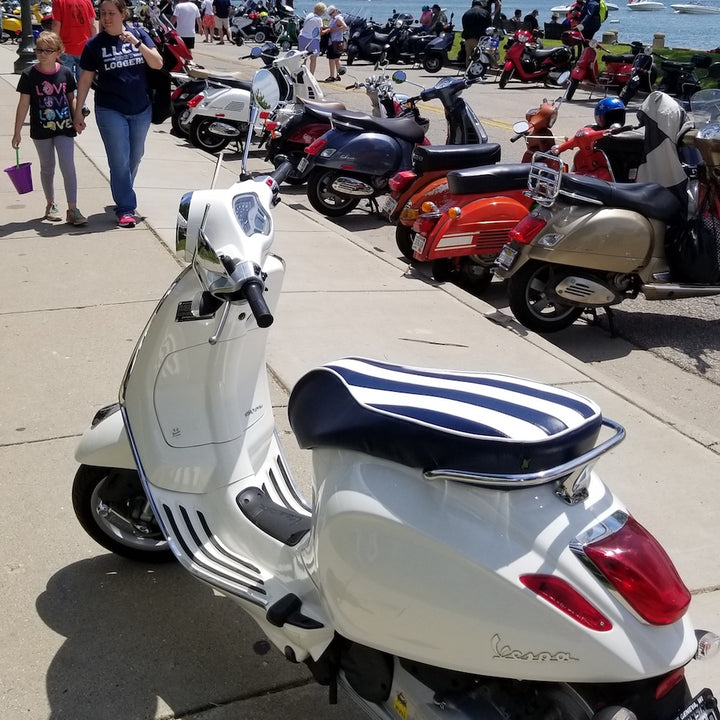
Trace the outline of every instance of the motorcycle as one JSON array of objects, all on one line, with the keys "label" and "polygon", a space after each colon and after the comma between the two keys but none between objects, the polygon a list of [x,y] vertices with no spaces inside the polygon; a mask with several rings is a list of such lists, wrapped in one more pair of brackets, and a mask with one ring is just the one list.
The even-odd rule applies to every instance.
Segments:
[{"label": "motorcycle", "polygon": [[517,30],[506,50],[504,66],[498,81],[499,88],[504,89],[511,78],[515,77],[522,82],[536,82],[543,81],[545,85],[559,86],[561,75],[572,68],[577,56],[577,44],[570,31],[566,31],[562,36],[563,45],[552,48],[540,48],[535,41],[535,36],[532,32],[524,30]]},{"label": "motorcycle", "polygon": [[[344,112],[333,113],[332,130],[308,146],[305,157],[298,168],[302,171],[310,167],[307,185],[308,200],[315,209],[331,218],[349,213],[364,198],[371,200],[387,192],[388,180],[400,170],[410,168],[413,146],[420,144],[428,144],[424,136],[427,121],[421,121],[416,102],[437,99],[443,104],[447,126],[446,145],[457,145],[487,143],[487,134],[474,112],[461,96],[462,91],[477,79],[471,65],[466,76],[461,78],[444,77],[432,88],[424,90],[417,96],[408,99],[408,107],[413,116],[379,120],[358,113]],[[399,71],[393,75],[397,80],[406,80],[405,72]]]},{"label": "motorcycle", "polygon": [[510,232],[528,212],[532,201],[526,193],[531,161],[536,153],[551,153],[555,156],[577,149],[572,160],[572,172],[596,177],[615,178],[628,182],[642,160],[644,135],[628,131],[632,128],[619,126],[604,130],[582,129],[558,145],[551,132],[562,98],[552,103],[544,102],[539,109],[528,112],[529,120],[514,124],[512,143],[525,136],[527,146],[522,163],[450,172],[447,179],[447,193],[437,205],[433,197],[420,206],[410,232],[396,231],[396,239],[409,237],[411,257],[416,261],[431,262],[433,276],[438,282],[452,281],[476,294],[485,292],[492,281],[494,263],[508,241]]},{"label": "motorcycle", "polygon": [[[577,89],[580,85],[590,86],[592,92],[597,87],[603,88],[606,93],[609,87],[622,88],[631,77],[635,56],[631,54],[610,54],[600,43],[593,39],[586,39],[578,32],[573,30],[566,33],[582,44],[583,49],[577,62],[570,73],[564,99],[571,101]],[[602,58],[604,69],[600,72],[597,57],[598,50],[605,52]]]},{"label": "motorcycle", "polygon": [[81,526],[100,545],[125,557],[152,562],[173,557],[196,578],[239,604],[290,662],[304,663],[334,703],[340,687],[371,717],[433,720],[522,719],[595,720],[714,720],[717,702],[709,688],[692,697],[684,672],[685,664],[717,655],[720,637],[694,628],[687,611],[692,597],[661,543],[643,527],[594,470],[594,464],[623,439],[625,431],[590,400],[565,389],[507,375],[412,367],[359,358],[340,359],[311,370],[299,380],[289,399],[289,420],[300,446],[313,451],[312,507],[298,490],[275,428],[264,349],[279,301],[286,264],[273,251],[273,211],[285,165],[274,173],[219,189],[186,193],[179,206],[176,248],[187,263],[151,315],[122,380],[119,401],[99,411],[75,451],[79,466],[72,488],[73,507]]},{"label": "motorcycle", "polygon": [[[511,311],[523,325],[538,332],[554,332],[569,326],[587,309],[605,308],[614,334],[611,306],[641,294],[648,300],[673,299],[720,295],[720,273],[717,262],[720,227],[715,208],[704,206],[715,186],[707,182],[717,173],[720,147],[720,126],[716,123],[688,132],[685,112],[672,98],[656,90],[643,102],[638,117],[646,124],[647,159],[638,171],[639,184],[625,185],[564,174],[562,166],[534,165],[529,182],[530,194],[539,205],[512,230],[509,241],[498,258],[495,273],[507,279]],[[675,147],[679,144],[694,146],[710,164],[704,172],[688,174]]]},{"label": "motorcycle", "polygon": [[688,109],[691,96],[701,90],[701,84],[695,68],[707,69],[711,63],[710,55],[700,53],[694,54],[689,61],[683,62],[670,60],[656,53],[655,54],[662,59],[660,69],[663,74],[658,83],[657,89],[674,97]]}]

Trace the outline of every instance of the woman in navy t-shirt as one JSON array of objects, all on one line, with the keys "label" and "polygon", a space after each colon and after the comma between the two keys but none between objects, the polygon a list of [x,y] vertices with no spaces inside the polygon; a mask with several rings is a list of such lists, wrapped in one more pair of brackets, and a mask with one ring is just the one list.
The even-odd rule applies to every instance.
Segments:
[{"label": "woman in navy t-shirt", "polygon": [[134,227],[136,222],[134,215],[137,205],[133,184],[144,150],[145,141],[151,121],[151,106],[147,79],[146,66],[156,69],[162,68],[163,60],[148,34],[141,28],[126,29],[124,22],[129,15],[124,0],[103,0],[100,6],[100,23],[102,30],[86,43],[80,61],[82,71],[79,81],[74,123],[76,131],[81,132],[85,129],[85,120],[82,114],[82,107],[91,86],[95,80],[95,111],[98,128],[105,147],[110,171],[110,182],[118,224],[122,227]]}]

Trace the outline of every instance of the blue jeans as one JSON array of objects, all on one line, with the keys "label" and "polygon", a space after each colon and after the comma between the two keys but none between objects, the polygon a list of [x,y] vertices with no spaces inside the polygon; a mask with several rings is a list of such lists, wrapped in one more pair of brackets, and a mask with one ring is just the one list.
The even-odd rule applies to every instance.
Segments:
[{"label": "blue jeans", "polygon": [[61,63],[71,70],[77,83],[79,79],[81,71],[80,62],[80,56],[76,56],[65,53],[60,56]]},{"label": "blue jeans", "polygon": [[97,126],[104,144],[109,165],[111,192],[116,205],[115,212],[118,218],[125,214],[135,212],[137,204],[133,183],[144,152],[145,141],[151,122],[152,111],[150,106],[138,114],[130,115],[96,105],[95,109]]}]

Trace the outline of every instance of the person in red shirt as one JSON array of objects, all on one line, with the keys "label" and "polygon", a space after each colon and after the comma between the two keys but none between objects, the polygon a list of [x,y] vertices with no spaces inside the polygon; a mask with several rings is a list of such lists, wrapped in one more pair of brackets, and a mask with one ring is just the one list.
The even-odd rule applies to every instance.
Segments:
[{"label": "person in red shirt", "polygon": [[65,51],[61,58],[61,62],[72,71],[77,82],[80,75],[80,57],[86,42],[91,37],[97,34],[98,28],[95,9],[92,0],[53,0],[52,7],[52,32],[56,33],[62,41]]}]

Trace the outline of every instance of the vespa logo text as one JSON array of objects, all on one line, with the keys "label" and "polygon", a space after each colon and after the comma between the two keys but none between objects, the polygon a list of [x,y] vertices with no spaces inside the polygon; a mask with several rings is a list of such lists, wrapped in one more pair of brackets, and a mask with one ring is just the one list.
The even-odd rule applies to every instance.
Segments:
[{"label": "vespa logo text", "polygon": [[557,652],[541,651],[535,652],[514,649],[507,645],[501,645],[501,640],[497,634],[492,637],[492,645],[494,653],[493,659],[503,659],[527,661],[538,662],[574,662],[579,660],[573,656],[568,652],[562,651]]},{"label": "vespa logo text", "polygon": [[247,418],[255,414],[259,411],[263,409],[263,405],[261,404],[252,408],[245,412],[245,417]]}]

